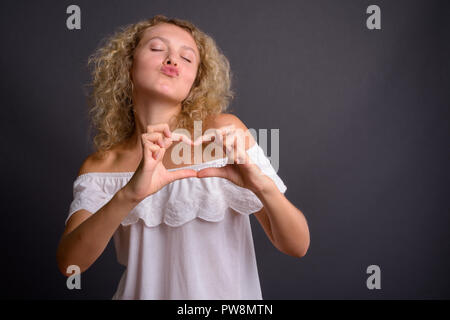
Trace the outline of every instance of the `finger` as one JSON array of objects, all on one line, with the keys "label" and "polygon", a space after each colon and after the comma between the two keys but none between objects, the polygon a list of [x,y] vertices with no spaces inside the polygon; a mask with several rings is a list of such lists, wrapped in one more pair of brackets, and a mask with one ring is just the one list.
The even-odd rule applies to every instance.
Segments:
[{"label": "finger", "polygon": [[148,149],[151,153],[152,158],[156,160],[158,160],[160,154],[160,150],[163,150],[160,147],[154,144],[152,145],[148,145]]},{"label": "finger", "polygon": [[[152,142],[159,145],[164,148],[165,146],[166,148],[167,143],[168,142],[164,141],[164,137],[162,133],[160,132],[154,132],[150,133],[144,133],[143,135],[145,139],[147,139]],[[168,139],[167,137],[166,139]]]},{"label": "finger", "polygon": [[210,133],[203,135],[199,137],[194,141],[192,143],[193,146],[195,146],[203,144],[203,143],[211,140],[214,135],[214,133]]},{"label": "finger", "polygon": [[[223,144],[221,137],[222,136],[227,133],[232,131],[235,129],[235,125],[228,125],[230,126],[226,126],[216,129],[212,130],[212,131],[205,134],[196,139],[193,143],[194,145],[198,145],[211,140],[214,136],[214,142],[216,143]],[[208,130],[209,131],[212,129]]]},{"label": "finger", "polygon": [[159,123],[161,124],[149,125],[147,127],[147,133],[155,132],[163,132],[166,137],[171,137],[171,132],[168,124],[166,123]]},{"label": "finger", "polygon": [[248,164],[250,163],[250,159],[245,148],[246,142],[246,136],[239,131],[236,131],[230,135],[233,140],[233,159],[234,163],[239,164]]},{"label": "finger", "polygon": [[[222,141],[225,140],[225,144],[222,143],[223,147],[228,159],[228,163],[241,163],[245,157],[243,159],[242,155],[245,150],[245,136],[243,136],[242,132],[233,128],[223,131],[223,136]],[[239,158],[239,162],[238,161]]]},{"label": "finger", "polygon": [[197,177],[197,171],[196,171],[192,169],[178,169],[180,170],[169,171],[169,181],[172,182],[176,180],[192,177]]},{"label": "finger", "polygon": [[226,135],[225,139],[226,139],[225,147],[227,156],[229,160],[229,163],[233,163],[242,164],[246,159],[244,154],[245,152],[245,140],[240,133],[234,131]]},{"label": "finger", "polygon": [[220,128],[217,130],[219,134],[223,135],[221,136],[226,136],[236,131],[235,125],[228,125],[230,126],[225,126]]},{"label": "finger", "polygon": [[161,162],[164,156],[165,152],[166,149],[164,148],[160,148],[155,154],[156,158],[154,159],[159,162],[160,160]]},{"label": "finger", "polygon": [[223,127],[219,129],[217,129],[215,130],[214,135],[214,142],[223,148],[225,147],[224,142],[224,137],[229,134],[235,129],[233,128],[227,127]]},{"label": "finger", "polygon": [[181,134],[176,133],[172,133],[172,137],[165,137],[164,133],[158,132],[153,132],[151,133],[147,133],[143,134],[144,136],[154,143],[158,143],[161,147],[166,148],[170,147],[173,141],[183,141],[188,144],[192,143],[190,139],[186,136]]},{"label": "finger", "polygon": [[193,143],[194,146],[199,145],[207,141],[210,141],[214,134],[215,133],[211,132],[197,138]]},{"label": "finger", "polygon": [[182,141],[190,145],[193,143],[191,139],[185,135],[173,132],[172,135],[171,140],[174,141]]},{"label": "finger", "polygon": [[228,178],[228,175],[226,170],[225,167],[219,167],[217,168],[212,167],[208,168],[202,169],[197,172],[197,177],[200,178],[213,177],[217,177]]},{"label": "finger", "polygon": [[153,143],[147,139],[143,139],[143,147],[146,155],[151,157],[156,160],[157,160],[158,153],[161,148],[157,145]]},{"label": "finger", "polygon": [[227,163],[233,164],[235,161],[234,162],[235,154],[234,148],[235,140],[235,134],[233,133],[227,133],[229,134],[224,134],[224,138],[223,136],[224,143],[223,145],[225,153],[225,154],[228,160]]},{"label": "finger", "polygon": [[216,135],[215,136],[215,141],[213,141],[223,147],[227,147],[224,144],[224,138],[228,135],[235,131],[234,125],[230,125],[232,126],[227,126],[220,128],[215,131]]},{"label": "finger", "polygon": [[142,134],[141,136],[141,140],[143,144],[144,147],[153,146],[157,146],[158,144],[157,145],[158,140],[153,138],[154,139],[150,139],[147,134]]}]

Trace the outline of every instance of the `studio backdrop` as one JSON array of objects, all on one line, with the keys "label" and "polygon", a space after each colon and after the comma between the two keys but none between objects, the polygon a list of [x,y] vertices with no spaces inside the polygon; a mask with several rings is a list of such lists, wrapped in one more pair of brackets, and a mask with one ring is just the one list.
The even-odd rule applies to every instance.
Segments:
[{"label": "studio backdrop", "polygon": [[47,1],[1,1],[1,89],[3,112],[1,119],[2,169],[1,251],[2,299],[111,299],[124,268],[117,262],[112,240],[101,257],[81,276],[81,289],[70,290],[57,266],[56,252],[73,195],[72,185],[85,158],[94,151],[89,124],[86,86],[91,79],[86,60],[105,38],[124,26],[161,14],[188,20],[213,37],[231,65],[233,90],[237,93],[226,111],[236,115],[250,128],[267,130],[268,148],[278,138],[278,174],[287,186],[286,196],[307,218],[311,239],[309,250],[303,258],[283,254],[272,245],[254,216],[250,216],[263,299],[450,299],[450,259],[448,171],[450,26],[448,1],[365,1],[361,0],[329,1],[200,1]]}]

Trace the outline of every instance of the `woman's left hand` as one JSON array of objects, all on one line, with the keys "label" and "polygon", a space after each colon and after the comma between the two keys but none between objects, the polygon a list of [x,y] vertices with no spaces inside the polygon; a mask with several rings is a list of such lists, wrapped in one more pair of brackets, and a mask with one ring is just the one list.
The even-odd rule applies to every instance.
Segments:
[{"label": "woman's left hand", "polygon": [[197,172],[197,177],[201,178],[210,177],[221,177],[226,179],[241,187],[246,188],[256,193],[263,191],[264,189],[272,187],[275,183],[267,176],[261,170],[249,157],[245,148],[247,140],[252,147],[255,142],[252,135],[247,131],[244,132],[242,129],[238,129],[233,125],[229,125],[215,130],[211,133],[204,135],[195,141],[194,145],[209,141],[214,137],[214,143],[219,144],[222,148],[228,158],[227,165],[217,168],[212,167],[203,169]]}]

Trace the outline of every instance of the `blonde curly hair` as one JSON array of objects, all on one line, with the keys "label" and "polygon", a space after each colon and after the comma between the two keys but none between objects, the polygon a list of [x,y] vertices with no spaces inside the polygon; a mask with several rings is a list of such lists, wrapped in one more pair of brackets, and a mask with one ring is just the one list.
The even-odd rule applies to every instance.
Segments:
[{"label": "blonde curly hair", "polygon": [[102,40],[106,43],[102,45],[88,58],[88,66],[93,65],[92,82],[87,85],[93,87],[88,97],[90,124],[97,132],[93,139],[96,150],[101,153],[105,152],[131,136],[135,129],[132,95],[133,86],[130,76],[134,52],[145,30],[160,23],[170,23],[182,28],[191,34],[197,45],[200,56],[200,61],[196,78],[186,99],[182,101],[182,108],[175,120],[176,128],[185,128],[192,131],[194,120],[204,121],[208,116],[221,113],[226,110],[230,102],[234,97],[234,93],[231,89],[231,73],[229,61],[221,52],[212,38],[188,21],[175,18],[168,18],[163,15],[157,15],[152,18],[120,28],[116,33]]}]

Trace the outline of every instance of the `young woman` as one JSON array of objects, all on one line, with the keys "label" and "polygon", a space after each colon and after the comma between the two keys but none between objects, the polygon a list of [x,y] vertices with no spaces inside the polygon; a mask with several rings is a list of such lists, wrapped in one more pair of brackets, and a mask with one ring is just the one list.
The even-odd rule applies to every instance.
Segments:
[{"label": "young woman", "polygon": [[[78,265],[82,273],[93,264],[113,237],[118,261],[126,267],[112,299],[262,299],[249,217],[253,213],[272,243],[282,252],[295,257],[303,257],[309,246],[309,230],[304,216],[284,195],[286,187],[244,124],[235,116],[224,112],[231,98],[229,62],[217,47],[213,39],[189,22],[157,15],[151,19],[128,26],[111,37],[88,61],[94,64],[91,116],[98,133],[93,140],[97,150],[85,160],[74,183],[74,196],[57,252],[58,267],[65,276],[69,265]],[[201,124],[200,136],[195,138],[195,120]],[[183,146],[183,161],[179,161],[179,146]],[[195,150],[200,151],[200,162]]]}]

